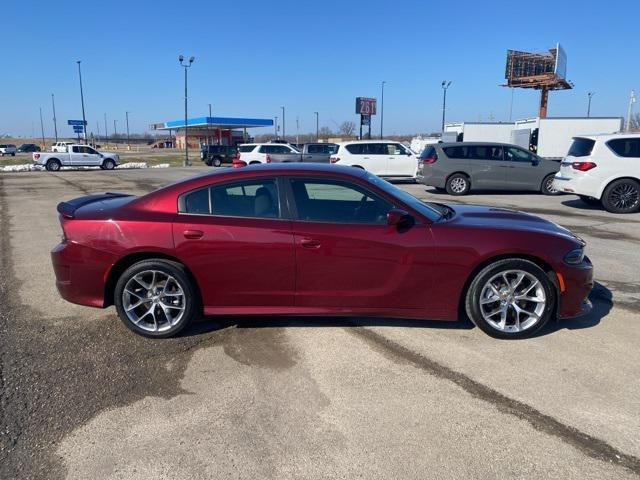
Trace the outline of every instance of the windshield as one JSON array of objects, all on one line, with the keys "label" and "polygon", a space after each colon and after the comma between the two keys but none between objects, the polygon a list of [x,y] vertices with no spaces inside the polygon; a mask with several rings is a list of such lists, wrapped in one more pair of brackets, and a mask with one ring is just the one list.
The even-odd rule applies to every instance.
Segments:
[{"label": "windshield", "polygon": [[416,197],[373,174],[369,174],[366,179],[387,193],[397,198],[432,221],[438,221],[443,215],[441,208],[440,208],[434,204],[424,202]]}]

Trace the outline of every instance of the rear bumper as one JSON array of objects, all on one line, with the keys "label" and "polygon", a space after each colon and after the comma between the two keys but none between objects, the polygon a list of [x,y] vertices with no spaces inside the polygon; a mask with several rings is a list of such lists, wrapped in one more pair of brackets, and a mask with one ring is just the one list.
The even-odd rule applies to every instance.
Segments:
[{"label": "rear bumper", "polygon": [[573,178],[569,178],[558,175],[554,179],[553,187],[557,190],[564,193],[570,193],[578,195],[591,196],[589,197],[599,198],[599,194],[596,188],[589,184],[589,179]]},{"label": "rear bumper", "polygon": [[430,167],[426,166],[421,170],[418,170],[416,177],[416,181],[423,184],[427,186],[431,186],[439,188],[445,188],[446,178],[443,176],[434,174],[434,173]]},{"label": "rear bumper", "polygon": [[588,297],[593,287],[593,267],[587,256],[585,260],[582,265],[573,267],[565,266],[562,270],[557,272],[562,279],[560,286],[562,290],[562,283],[564,283],[564,291],[561,292],[558,318],[569,318],[583,315],[589,313],[592,307]]},{"label": "rear bumper", "polygon": [[104,297],[106,277],[110,267],[115,260],[111,255],[71,242],[64,242],[55,246],[51,252],[52,263],[56,278],[56,286],[62,298],[72,303],[101,308],[105,306]]}]

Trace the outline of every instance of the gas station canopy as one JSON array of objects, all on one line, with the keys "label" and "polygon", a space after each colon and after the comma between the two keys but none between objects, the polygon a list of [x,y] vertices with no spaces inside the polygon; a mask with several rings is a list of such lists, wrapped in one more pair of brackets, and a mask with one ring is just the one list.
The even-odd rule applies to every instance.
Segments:
[{"label": "gas station canopy", "polygon": [[[187,119],[187,125],[189,128],[221,130],[246,128],[257,127],[269,127],[274,125],[273,119],[240,118],[218,117],[196,117]],[[185,128],[185,119],[175,120],[153,125],[155,130],[179,130]]]}]

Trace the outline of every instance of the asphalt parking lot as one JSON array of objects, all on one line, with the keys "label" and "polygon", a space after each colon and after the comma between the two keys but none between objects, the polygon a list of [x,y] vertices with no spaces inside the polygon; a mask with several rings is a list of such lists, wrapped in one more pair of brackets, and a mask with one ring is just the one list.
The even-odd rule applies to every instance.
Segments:
[{"label": "asphalt parking lot", "polygon": [[594,264],[597,284],[591,296],[595,309],[586,317],[549,324],[537,338],[513,342],[492,339],[466,322],[448,323],[362,319],[351,320],[289,318],[237,319],[204,319],[179,338],[153,341],[133,335],[118,321],[114,309],[98,310],[67,304],[57,295],[48,252],[61,236],[55,207],[60,200],[100,191],[143,193],[203,169],[174,169],[0,174],[0,478],[111,478],[115,479],[182,478],[546,478],[637,478],[640,474],[640,226],[640,214],[617,216],[582,204],[575,197],[485,193],[453,198],[411,183],[401,186],[427,200],[490,204],[520,209],[543,216],[573,230],[588,242],[587,252]]}]

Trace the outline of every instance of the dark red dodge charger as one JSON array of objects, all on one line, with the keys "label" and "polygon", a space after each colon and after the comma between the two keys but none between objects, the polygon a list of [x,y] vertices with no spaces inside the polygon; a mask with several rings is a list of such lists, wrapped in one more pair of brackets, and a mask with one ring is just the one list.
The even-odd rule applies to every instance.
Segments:
[{"label": "dark red dodge charger", "polygon": [[233,314],[382,316],[455,321],[465,312],[476,325],[491,336],[502,338],[520,338],[534,334],[551,318],[576,316],[590,310],[587,296],[592,287],[592,265],[584,253],[584,242],[567,230],[547,220],[521,212],[484,206],[425,203],[364,170],[332,165],[278,164],[221,170],[180,181],[140,197],[114,193],[91,195],[60,203],[58,209],[64,236],[51,253],[59,291],[66,301],[101,308],[114,304],[123,323],[136,333],[152,337],[174,336],[199,315]]}]

